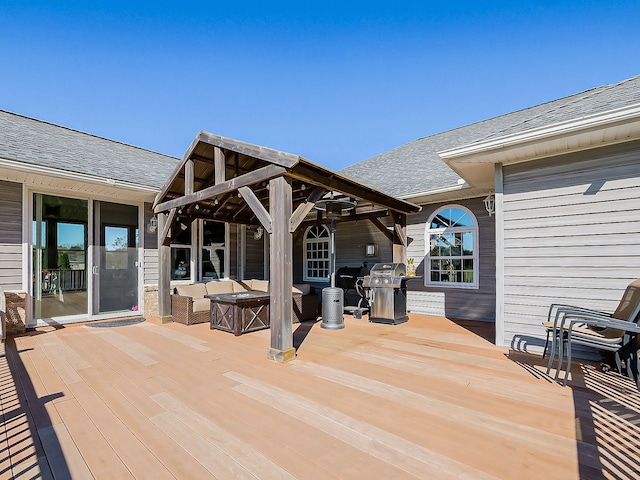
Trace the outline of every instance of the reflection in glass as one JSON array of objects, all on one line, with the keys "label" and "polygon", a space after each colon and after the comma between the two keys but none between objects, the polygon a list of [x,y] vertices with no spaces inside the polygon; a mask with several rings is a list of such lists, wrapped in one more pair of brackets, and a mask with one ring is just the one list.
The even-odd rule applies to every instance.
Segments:
[{"label": "reflection in glass", "polygon": [[460,208],[451,207],[442,209],[435,214],[428,229],[430,265],[429,282],[452,284],[471,284],[475,282],[474,258],[475,254],[475,236],[476,226],[472,215]]},{"label": "reflection in glass", "polygon": [[98,301],[94,313],[104,313],[134,311],[138,310],[138,222],[138,207],[134,206],[101,201],[94,201],[94,217],[97,221],[95,237],[99,244],[97,263],[99,267],[98,275],[94,277],[97,288]]},{"label": "reflection in glass", "polygon": [[203,228],[202,259],[202,276],[203,280],[223,278],[227,275],[224,271],[225,237],[226,228],[224,223],[209,221],[203,221]]},{"label": "reflection in glass", "polygon": [[128,237],[129,229],[126,227],[121,227],[105,226],[105,269],[110,270],[122,270],[128,268],[128,259],[129,257],[127,249],[128,245]]},{"label": "reflection in glass", "polygon": [[40,194],[34,194],[32,249],[33,255],[33,286],[34,318],[39,319],[86,314],[88,310],[87,283],[87,239],[88,201]]},{"label": "reflection in glass", "polygon": [[190,273],[191,251],[190,247],[171,247],[171,263],[172,267],[171,280],[182,280],[189,279],[191,275]]}]

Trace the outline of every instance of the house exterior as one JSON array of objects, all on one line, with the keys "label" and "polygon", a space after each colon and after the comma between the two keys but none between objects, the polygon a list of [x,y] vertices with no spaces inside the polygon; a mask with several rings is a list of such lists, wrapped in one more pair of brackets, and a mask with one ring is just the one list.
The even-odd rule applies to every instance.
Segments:
[{"label": "house exterior", "polygon": [[[422,212],[408,216],[407,233],[414,240],[409,244],[407,256],[415,258],[423,283],[410,282],[409,311],[466,319],[496,321],[496,344],[521,348],[540,349],[544,335],[541,325],[552,302],[577,304],[613,312],[627,283],[640,276],[640,75],[616,84],[599,87],[551,102],[417,140],[343,170],[349,176],[422,206]],[[451,281],[438,273],[442,265],[440,236],[456,229],[452,225],[441,230],[433,219],[452,208],[472,215],[478,243],[472,259],[477,263],[477,282]],[[489,217],[482,200],[490,193],[495,197],[495,214]],[[452,258],[468,258],[458,254]]]},{"label": "house exterior", "polygon": [[[612,312],[625,286],[640,274],[640,76],[417,140],[342,170],[338,173],[390,195],[421,206],[421,211],[406,216],[407,256],[415,261],[418,278],[408,282],[408,311],[416,313],[495,322],[497,344],[535,350],[541,346],[544,333],[541,323],[551,302],[575,303]],[[11,329],[115,316],[157,314],[158,246],[151,204],[180,161],[176,159],[0,110],[0,284],[9,295]],[[269,278],[269,235],[254,226],[198,220],[186,223],[171,242],[172,283],[200,281],[215,278]],[[337,267],[358,267],[392,260],[393,246],[385,229],[391,221],[341,223],[336,232]],[[327,285],[329,227],[318,223],[295,233],[293,240],[293,282]],[[484,203],[489,195],[496,207],[490,216]],[[80,310],[71,309],[73,292],[81,305]]]},{"label": "house exterior", "polygon": [[0,283],[7,296],[8,332],[19,331],[32,327],[153,312],[157,307],[157,256],[156,235],[146,228],[152,216],[151,205],[158,190],[177,163],[177,159],[1,110],[0,113]]}]

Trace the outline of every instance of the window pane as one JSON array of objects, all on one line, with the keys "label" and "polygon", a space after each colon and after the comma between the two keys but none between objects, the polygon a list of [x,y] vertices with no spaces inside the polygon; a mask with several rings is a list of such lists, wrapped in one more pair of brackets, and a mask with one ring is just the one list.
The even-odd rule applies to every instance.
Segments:
[{"label": "window pane", "polygon": [[172,268],[171,279],[175,280],[190,279],[190,274],[191,248],[171,247],[171,260]]},{"label": "window pane", "polygon": [[474,232],[462,232],[462,237],[463,255],[474,255]]},{"label": "window pane", "polygon": [[[191,245],[191,223],[185,224],[178,221],[176,227],[172,228],[172,238],[171,243],[175,244],[184,245]],[[183,222],[187,222],[184,219]]]},{"label": "window pane", "polygon": [[327,228],[323,226],[314,226],[308,230],[305,239],[305,266],[304,277],[310,279],[325,279],[328,275],[328,264],[327,260],[329,257],[329,233]]},{"label": "window pane", "polygon": [[425,232],[429,241],[426,266],[428,270],[425,274],[428,283],[442,283],[458,285],[467,284],[474,284],[476,280],[475,270],[477,266],[475,257],[476,253],[475,243],[476,239],[477,225],[472,214],[461,208],[449,207],[436,212]]},{"label": "window pane", "polygon": [[475,225],[472,219],[469,214],[464,211],[460,209],[451,209],[451,216],[450,218],[451,222],[450,226],[457,227],[470,227]]},{"label": "window pane", "polygon": [[128,267],[128,262],[129,254],[127,249],[128,245],[128,237],[129,231],[127,227],[123,227],[105,226],[105,270],[126,270]]}]

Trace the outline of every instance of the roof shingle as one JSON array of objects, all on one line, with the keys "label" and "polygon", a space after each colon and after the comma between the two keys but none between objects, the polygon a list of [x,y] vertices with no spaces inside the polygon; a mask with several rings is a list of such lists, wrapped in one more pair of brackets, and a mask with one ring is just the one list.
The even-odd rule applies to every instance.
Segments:
[{"label": "roof shingle", "polygon": [[153,187],[159,189],[173,171],[178,162],[176,158],[74,130],[9,112],[0,110],[0,158],[35,165]]},{"label": "roof shingle", "polygon": [[556,100],[430,136],[421,138],[343,169],[340,173],[392,195],[405,197],[425,192],[456,186],[460,177],[440,159],[437,152],[495,138],[522,132],[532,129],[555,124],[640,103],[640,75],[618,83],[595,88]]}]

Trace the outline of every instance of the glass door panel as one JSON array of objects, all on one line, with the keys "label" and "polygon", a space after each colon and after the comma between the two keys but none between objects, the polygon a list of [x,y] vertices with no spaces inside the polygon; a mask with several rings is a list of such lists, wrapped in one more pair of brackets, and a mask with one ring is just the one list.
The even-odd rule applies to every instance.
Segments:
[{"label": "glass door panel", "polygon": [[33,295],[35,319],[48,319],[76,315],[86,315],[88,311],[88,292],[87,287],[88,201],[40,194],[34,194],[33,236],[32,240],[33,258]]},{"label": "glass door panel", "polygon": [[94,313],[130,312],[138,310],[138,208],[134,206],[124,205],[107,202],[94,201],[95,240],[99,243],[95,249],[94,286],[96,293],[94,300]]}]

